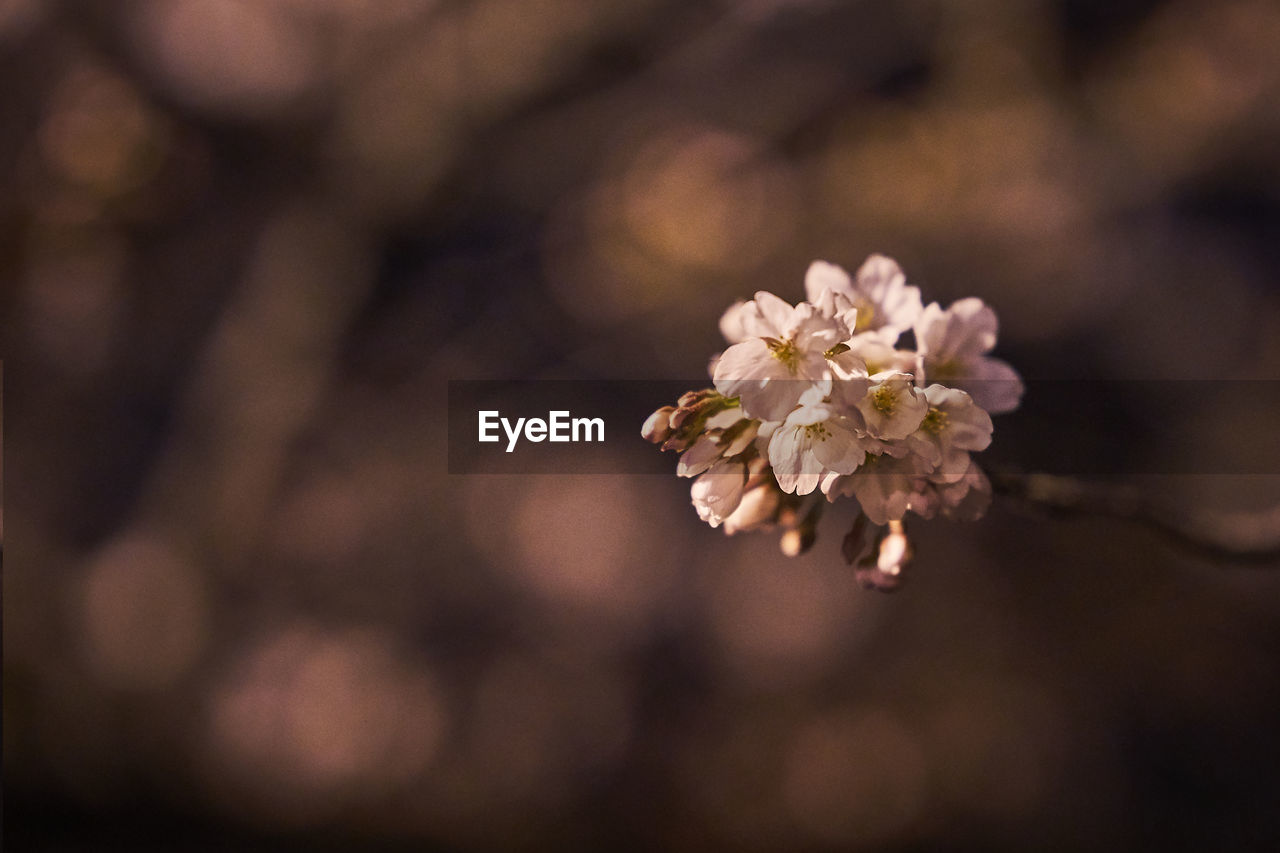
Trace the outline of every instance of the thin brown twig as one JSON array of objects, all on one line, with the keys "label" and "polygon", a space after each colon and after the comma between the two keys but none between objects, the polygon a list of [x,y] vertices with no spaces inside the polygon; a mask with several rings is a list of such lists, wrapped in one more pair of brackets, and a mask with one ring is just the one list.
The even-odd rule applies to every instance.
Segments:
[{"label": "thin brown twig", "polygon": [[1157,532],[1177,546],[1210,561],[1249,564],[1280,564],[1280,504],[1258,511],[1219,511],[1202,508],[1188,509],[1130,483],[1111,483],[1081,480],[1075,477],[1037,473],[993,472],[989,474],[994,493],[1027,509],[1040,511],[1056,517],[1110,517],[1137,523]]}]

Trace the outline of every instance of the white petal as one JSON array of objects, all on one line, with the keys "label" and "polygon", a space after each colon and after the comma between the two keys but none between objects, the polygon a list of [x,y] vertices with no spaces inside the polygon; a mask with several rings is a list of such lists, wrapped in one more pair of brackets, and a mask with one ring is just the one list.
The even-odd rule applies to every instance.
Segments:
[{"label": "white petal", "polygon": [[930,475],[931,479],[939,483],[953,483],[965,478],[970,466],[970,454],[966,451],[956,449],[949,451],[943,456],[942,460]]},{"label": "white petal", "polygon": [[1019,405],[1024,389],[1022,380],[1016,370],[1006,362],[994,358],[984,357],[977,360],[972,367],[973,381],[962,382],[979,406],[993,414],[1000,414],[1015,410]]},{"label": "white petal", "polygon": [[852,282],[848,273],[842,267],[820,260],[815,260],[808,268],[805,278],[805,285],[806,297],[808,301],[816,304],[821,300],[823,292],[829,290],[835,293],[851,294],[853,287]]},{"label": "white petal", "polygon": [[801,496],[813,493],[817,488],[820,482],[823,473],[820,468],[815,469],[811,466],[807,466],[796,478],[794,486],[794,493]]},{"label": "white petal", "polygon": [[784,330],[786,336],[795,340],[797,346],[804,350],[822,353],[850,337],[850,331],[844,324],[835,318],[823,315],[817,307],[808,303],[802,303],[794,310],[791,326]]},{"label": "white petal", "polygon": [[894,342],[898,333],[912,327],[922,311],[922,300],[919,287],[905,286],[886,294],[881,306],[885,329],[894,329]]},{"label": "white petal", "polygon": [[813,454],[825,469],[842,474],[851,474],[864,461],[866,453],[859,443],[856,435],[836,420],[830,420],[825,425],[829,435],[823,440],[813,442]]},{"label": "white petal", "polygon": [[679,460],[677,468],[677,475],[684,477],[694,477],[704,472],[721,457],[720,450],[716,443],[710,438],[704,436],[697,439],[693,445],[683,452]]},{"label": "white petal", "polygon": [[853,477],[849,475],[842,475],[834,471],[829,471],[821,477],[820,485],[821,491],[827,495],[828,501],[833,502],[837,497],[853,495],[849,482]]},{"label": "white petal", "polygon": [[786,419],[785,425],[790,428],[795,428],[813,424],[823,423],[831,417],[832,413],[831,407],[824,403],[819,389],[813,388],[801,395],[799,407],[792,411]]},{"label": "white petal", "polygon": [[726,349],[717,362],[713,378],[720,393],[730,396],[736,396],[719,389],[718,384],[722,381],[737,381],[757,379],[769,376],[776,370],[775,365],[785,368],[773,355],[767,344],[761,338],[753,338],[733,345]]},{"label": "white petal", "polygon": [[908,508],[910,493],[902,479],[885,475],[859,472],[851,476],[852,488],[864,512],[872,522],[878,525],[884,525],[890,520],[901,519]]},{"label": "white petal", "polygon": [[972,404],[969,408],[948,414],[950,419],[944,432],[949,446],[969,451],[983,451],[991,444],[993,428],[990,416],[982,409]]},{"label": "white petal", "polygon": [[795,380],[785,365],[777,359],[762,340],[756,338],[729,347],[716,364],[714,382],[717,391],[726,397],[739,397],[742,409],[748,416],[768,420],[783,420],[811,383]]},{"label": "white petal", "polygon": [[768,457],[779,485],[784,492],[791,493],[795,491],[796,481],[803,467],[802,459],[806,449],[802,439],[804,435],[803,427],[785,425],[774,432],[769,444]]},{"label": "white petal", "polygon": [[885,294],[905,285],[905,276],[900,266],[895,260],[880,254],[871,254],[857,271],[857,290],[879,302]]},{"label": "white petal", "polygon": [[767,336],[785,337],[787,328],[792,324],[795,309],[788,303],[777,296],[766,291],[760,291],[755,294],[755,303],[767,327],[771,329]]},{"label": "white petal", "polygon": [[970,521],[979,519],[984,515],[991,502],[992,495],[990,482],[979,466],[971,462],[969,470],[961,480],[953,484],[939,486],[938,490],[944,515],[955,520]]},{"label": "white petal", "polygon": [[943,452],[937,441],[922,431],[917,431],[902,441],[909,451],[921,457],[930,469],[936,468],[942,460]]},{"label": "white petal", "polygon": [[832,319],[843,325],[846,330],[851,330],[856,327],[857,315],[857,308],[846,294],[827,289],[823,291],[819,298],[811,302],[822,316]]},{"label": "white petal", "polygon": [[719,327],[726,341],[731,344],[739,343],[750,337],[744,326],[744,318],[746,302],[739,300],[729,307],[722,315],[719,322]]},{"label": "white petal", "polygon": [[924,388],[923,392],[930,405],[948,411],[964,407],[972,402],[970,397],[965,391],[937,383],[933,383]]},{"label": "white petal", "polygon": [[722,461],[697,479],[691,488],[691,499],[701,518],[713,527],[719,526],[738,506],[742,498],[746,475],[745,466],[738,462]]},{"label": "white petal", "polygon": [[733,535],[738,532],[750,530],[769,524],[773,521],[778,508],[779,499],[777,490],[767,483],[752,488],[743,494],[738,506],[724,521],[724,530],[727,535]]},{"label": "white petal", "polygon": [[782,379],[763,380],[756,386],[743,389],[740,395],[740,404],[743,411],[750,417],[765,420],[784,420],[795,407],[803,394],[811,387],[813,383],[788,378]]},{"label": "white petal", "polygon": [[996,345],[998,325],[994,311],[975,296],[955,301],[947,310],[948,317],[946,339],[940,354],[957,361],[968,361],[989,351]]}]

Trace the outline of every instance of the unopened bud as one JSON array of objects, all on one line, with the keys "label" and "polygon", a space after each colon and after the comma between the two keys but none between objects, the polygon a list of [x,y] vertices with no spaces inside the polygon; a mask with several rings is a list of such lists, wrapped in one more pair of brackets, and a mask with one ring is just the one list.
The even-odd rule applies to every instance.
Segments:
[{"label": "unopened bud", "polygon": [[772,483],[763,483],[749,488],[744,494],[737,508],[724,522],[724,530],[727,535],[732,535],[738,532],[750,530],[772,523],[777,517],[780,493]]},{"label": "unopened bud", "polygon": [[670,420],[675,408],[671,406],[663,406],[651,414],[642,427],[641,433],[643,438],[648,441],[656,444],[664,442],[670,437],[673,431]]},{"label": "unopened bud", "polygon": [[724,399],[718,395],[694,399],[690,402],[686,401],[691,395],[699,392],[689,392],[681,397],[677,409],[670,415],[670,423],[673,429],[680,430],[690,423],[694,422],[699,418],[705,418],[722,409],[725,404]]},{"label": "unopened bud", "polygon": [[816,542],[816,529],[825,505],[823,502],[814,502],[797,524],[784,532],[780,542],[781,551],[787,556],[794,557],[805,552]]},{"label": "unopened bud", "polygon": [[686,392],[679,397],[676,404],[680,408],[691,408],[704,401],[715,398],[720,396],[718,392],[712,388]]},{"label": "unopened bud", "polygon": [[814,543],[817,535],[814,531],[797,527],[784,531],[780,540],[780,547],[783,554],[789,557],[795,557],[806,552]]},{"label": "unopened bud", "polygon": [[913,549],[906,534],[904,524],[899,520],[889,521],[888,530],[880,535],[878,551],[875,557],[864,560],[855,570],[855,575],[861,586],[887,592],[894,591],[904,582],[913,554]]}]

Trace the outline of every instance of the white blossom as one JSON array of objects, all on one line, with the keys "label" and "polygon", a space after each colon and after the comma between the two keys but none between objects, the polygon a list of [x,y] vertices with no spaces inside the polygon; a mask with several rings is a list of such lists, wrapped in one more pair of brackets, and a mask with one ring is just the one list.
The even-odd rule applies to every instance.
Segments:
[{"label": "white blossom", "polygon": [[[971,456],[989,447],[993,429],[990,413],[1016,408],[1024,388],[1014,368],[989,355],[997,340],[996,314],[979,299],[961,299],[944,310],[935,302],[923,308],[919,288],[909,285],[895,260],[872,254],[853,276],[834,264],[815,260],[805,274],[806,301],[793,305],[766,291],[731,306],[720,318],[720,329],[729,345],[708,367],[715,387],[687,392],[675,404],[658,409],[641,428],[644,439],[682,453],[676,473],[695,478],[690,495],[700,518],[731,533],[762,528],[781,528],[783,553],[802,553],[814,538],[822,504],[818,490],[831,502],[853,496],[862,509],[843,550],[861,580],[882,589],[896,588],[912,555],[902,519],[906,514],[976,520],[991,501],[991,483]],[[864,558],[873,529],[878,555]],[[914,345],[898,346],[905,330],[914,331]]]},{"label": "white blossom", "polygon": [[826,353],[849,336],[848,328],[838,320],[823,316],[812,304],[804,303],[794,307],[772,294],[761,291],[751,303],[745,303],[741,313],[743,329],[752,336],[727,348],[715,365],[713,378],[717,391],[724,396],[739,398],[743,411],[752,417],[764,420],[784,420],[799,401],[801,395],[816,384],[829,391],[830,377]]},{"label": "white blossom", "polygon": [[939,513],[953,520],[969,521],[976,520],[984,515],[992,497],[990,481],[978,465],[965,453],[963,471],[956,477],[942,477],[936,472],[916,482],[908,502],[910,511],[928,520]]},{"label": "white blossom", "polygon": [[884,372],[871,377],[872,385],[856,406],[865,421],[867,434],[872,438],[886,440],[903,439],[915,432],[920,425],[928,410],[929,404],[913,383],[913,378],[909,373]]},{"label": "white blossom", "polygon": [[852,496],[857,499],[863,511],[874,524],[883,525],[892,520],[900,520],[911,507],[913,495],[926,484],[923,478],[928,471],[928,465],[917,455],[909,454],[900,458],[868,455],[860,469],[849,476],[829,471],[822,479],[821,486],[829,501],[833,501],[839,496]]},{"label": "white blossom", "polygon": [[983,409],[995,414],[1011,411],[1018,406],[1024,389],[1022,381],[1016,371],[1004,361],[985,355],[996,345],[998,323],[994,311],[979,298],[959,299],[944,311],[935,301],[924,309],[914,327],[920,364],[921,381],[935,382],[966,390]]},{"label": "white blossom", "polygon": [[928,405],[928,409],[917,430],[906,438],[907,447],[927,460],[934,469],[933,475],[946,481],[954,481],[963,477],[969,465],[969,451],[982,451],[990,444],[993,428],[989,414],[977,405],[967,392],[937,384],[925,388],[922,393]]},{"label": "white blossom", "polygon": [[816,305],[822,304],[824,290],[844,296],[856,311],[856,321],[850,330],[856,335],[867,334],[893,347],[902,332],[912,327],[920,313],[922,304],[919,287],[907,285],[905,276],[896,261],[882,255],[872,254],[863,264],[852,279],[843,268],[824,261],[813,261],[806,274],[805,287],[808,300]]},{"label": "white blossom", "polygon": [[855,427],[830,404],[815,398],[816,394],[811,392],[781,426],[774,431],[767,452],[778,483],[784,492],[805,495],[813,492],[826,472],[832,471],[842,474],[852,473],[865,458]]}]

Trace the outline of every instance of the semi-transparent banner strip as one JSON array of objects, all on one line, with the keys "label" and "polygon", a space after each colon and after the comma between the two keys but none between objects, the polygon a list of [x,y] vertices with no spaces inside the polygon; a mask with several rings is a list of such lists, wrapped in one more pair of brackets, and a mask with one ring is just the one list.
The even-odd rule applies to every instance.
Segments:
[{"label": "semi-transparent banner strip", "polygon": [[[975,456],[984,467],[1006,471],[1085,475],[1207,474],[1220,475],[1276,475],[1280,467],[1280,380],[1029,380],[1018,411],[996,416],[992,447]],[[448,383],[448,469],[450,474],[672,474],[676,454],[659,452],[640,437],[640,428],[649,414],[662,405],[673,405],[683,392],[711,386],[704,380],[453,380]]]}]

